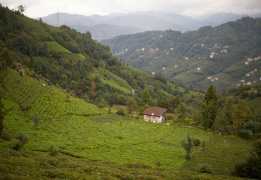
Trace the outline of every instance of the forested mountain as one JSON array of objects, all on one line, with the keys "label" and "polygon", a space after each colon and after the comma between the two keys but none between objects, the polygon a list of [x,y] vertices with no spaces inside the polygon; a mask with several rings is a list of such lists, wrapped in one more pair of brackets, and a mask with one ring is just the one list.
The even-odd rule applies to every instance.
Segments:
[{"label": "forested mountain", "polygon": [[180,81],[186,84],[192,84],[198,87],[206,88],[211,84],[215,85],[219,91],[225,88],[229,88],[241,85],[245,83],[251,84],[260,82],[261,70],[261,63],[260,59],[261,55],[261,18],[254,19],[249,17],[245,17],[235,22],[230,22],[213,28],[208,26],[200,28],[199,30],[185,33],[170,30],[160,31],[151,31],[130,35],[124,35],[103,41],[102,43],[110,46],[112,53],[123,60],[124,62],[144,71],[155,72],[161,71],[167,78]]},{"label": "forested mountain", "polygon": [[204,26],[217,26],[226,22],[234,21],[243,17],[235,14],[220,13],[205,17],[201,17],[197,19],[194,19],[190,17],[173,13],[149,12],[138,12],[136,13],[116,14],[112,14],[104,16],[96,15],[86,16],[74,14],[62,13],[51,14],[45,17],[40,17],[43,21],[51,25],[56,26],[66,25],[77,30],[79,32],[85,33],[87,31],[91,32],[93,38],[99,40],[108,39],[120,35],[147,31],[152,30],[161,30],[170,29],[179,31],[184,32],[198,29]]},{"label": "forested mountain", "polygon": [[55,27],[46,24],[41,21],[32,20],[22,15],[18,11],[15,13],[1,6],[1,12],[0,16],[1,20],[0,33],[1,71],[7,68],[15,69],[21,73],[31,76],[38,79],[43,79],[48,84],[60,87],[75,97],[79,97],[89,102],[99,105],[100,107],[111,106],[114,104],[122,105],[126,105],[128,97],[134,97],[139,106],[145,105],[143,101],[143,95],[144,91],[149,93],[147,105],[156,105],[158,100],[163,98],[170,99],[178,95],[182,97],[185,93],[184,102],[193,95],[193,98],[201,94],[189,90],[185,91],[185,86],[181,87],[179,82],[175,85],[170,83],[160,74],[154,76],[148,73],[140,71],[127,65],[123,62],[112,55],[109,47],[98,43],[92,39],[89,32],[83,34],[76,31],[67,26]]}]

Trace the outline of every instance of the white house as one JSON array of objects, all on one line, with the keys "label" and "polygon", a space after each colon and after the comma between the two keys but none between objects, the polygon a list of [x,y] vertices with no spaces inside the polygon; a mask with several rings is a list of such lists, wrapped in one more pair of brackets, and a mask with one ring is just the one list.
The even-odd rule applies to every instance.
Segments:
[{"label": "white house", "polygon": [[147,121],[157,123],[163,123],[165,120],[165,113],[167,110],[168,109],[157,107],[151,107],[153,108],[149,108],[143,112],[142,113],[144,116],[144,121]]}]

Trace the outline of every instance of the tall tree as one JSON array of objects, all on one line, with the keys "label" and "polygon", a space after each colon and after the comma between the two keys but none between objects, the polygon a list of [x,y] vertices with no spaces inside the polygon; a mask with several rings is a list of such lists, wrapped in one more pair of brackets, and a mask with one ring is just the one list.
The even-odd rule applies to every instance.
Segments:
[{"label": "tall tree", "polygon": [[237,136],[243,126],[246,125],[245,120],[246,122],[247,113],[246,108],[247,110],[247,105],[245,101],[240,99],[237,104],[236,106],[234,120],[233,124],[236,129]]},{"label": "tall tree", "polygon": [[191,159],[190,154],[192,153],[192,149],[194,145],[194,140],[193,136],[191,139],[189,132],[187,135],[187,141],[186,143],[186,139],[182,139],[180,142],[180,143],[186,152],[186,157],[185,155],[186,160],[190,160]]},{"label": "tall tree", "polygon": [[230,97],[226,98],[224,107],[221,112],[218,116],[215,122],[215,128],[219,130],[220,132],[227,133],[231,134],[232,132],[233,127],[234,109],[234,99],[231,95]]},{"label": "tall tree", "polygon": [[31,71],[35,70],[34,69],[35,61],[33,57],[33,55],[31,52],[30,57],[29,64],[28,64]]},{"label": "tall tree", "polygon": [[149,105],[151,101],[151,98],[150,93],[148,89],[145,89],[143,92],[142,97],[142,101],[145,106],[146,104]]},{"label": "tall tree", "polygon": [[128,97],[127,105],[127,109],[129,112],[130,113],[136,109],[137,108],[137,104],[134,98],[130,97]]},{"label": "tall tree", "polygon": [[5,49],[1,52],[0,57],[0,61],[5,61],[7,66],[7,67],[13,65],[14,61],[13,63],[13,58],[12,58],[10,53],[7,48],[3,48]]},{"label": "tall tree", "polygon": [[0,136],[4,127],[3,125],[3,121],[5,113],[3,111],[4,106],[2,102],[2,97],[0,93]]},{"label": "tall tree", "polygon": [[208,89],[206,93],[202,104],[201,107],[203,118],[203,125],[206,129],[208,128],[212,128],[213,124],[214,125],[216,117],[218,110],[218,104],[216,90],[214,86],[212,84]]}]

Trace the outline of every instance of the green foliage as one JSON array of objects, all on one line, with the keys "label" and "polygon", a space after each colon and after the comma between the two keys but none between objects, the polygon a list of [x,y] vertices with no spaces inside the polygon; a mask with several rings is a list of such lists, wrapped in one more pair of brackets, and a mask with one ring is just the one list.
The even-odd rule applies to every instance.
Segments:
[{"label": "green foliage", "polygon": [[145,104],[149,105],[151,103],[151,99],[150,92],[149,93],[148,89],[146,89],[143,91],[142,98],[143,105],[147,105]]},{"label": "green foliage", "polygon": [[[247,57],[256,57],[260,56],[260,43],[261,38],[260,33],[260,18],[255,19],[247,17],[237,21],[224,24],[217,27],[203,27],[196,31],[182,33],[174,30],[164,31],[148,31],[143,33],[126,35],[117,37],[107,40],[101,42],[110,46],[113,53],[124,61],[132,66],[144,71],[155,72],[160,71],[166,78],[179,81],[198,87],[208,88],[211,84],[215,85],[219,93],[224,88],[231,88],[236,86],[235,82],[239,82],[242,78],[251,81],[259,81],[260,73],[256,72],[254,76],[245,77],[245,74],[252,71],[256,68],[260,69],[260,62],[256,61],[246,65]],[[206,78],[211,76],[213,81]],[[209,57],[214,52],[213,58]],[[218,80],[214,79],[218,76]]]},{"label": "green foliage", "polygon": [[37,113],[35,113],[31,115],[31,118],[34,123],[35,129],[37,128],[38,124],[39,120],[40,122],[41,116]]},{"label": "green foliage", "polygon": [[22,133],[24,132],[21,132],[17,133],[15,137],[16,139],[11,142],[11,148],[17,151],[22,149],[25,144],[26,144],[29,139],[26,134]]},{"label": "green foliage", "polygon": [[9,135],[9,131],[8,133],[5,129],[1,132],[0,136],[3,140],[10,141],[12,138],[10,134]]},{"label": "green foliage", "polygon": [[122,116],[126,116],[126,113],[124,109],[120,107],[117,109],[116,115],[117,114]]},{"label": "green foliage", "polygon": [[201,173],[205,173],[212,174],[213,172],[213,167],[209,164],[200,164],[198,167],[198,172]]},{"label": "green foliage", "polygon": [[7,67],[11,67],[13,65],[14,61],[8,49],[6,47],[5,49],[1,51],[0,57],[0,61],[5,61]]},{"label": "green foliage", "polygon": [[[194,138],[191,138],[189,133],[187,134],[187,138],[186,140],[184,139],[181,140],[180,143],[186,152],[185,160],[186,158],[186,160],[190,160],[191,159],[190,154],[192,153],[192,149],[194,145]],[[187,143],[186,141],[187,139]]]},{"label": "green foliage", "polygon": [[218,107],[217,96],[216,92],[215,87],[211,85],[208,89],[205,95],[203,102],[201,106],[201,110],[203,117],[203,125],[206,129],[208,128],[212,128],[213,124],[214,125],[217,113],[218,113]]},{"label": "green foliage", "polygon": [[126,104],[127,104],[127,109],[129,113],[130,113],[135,110],[136,110],[137,106],[137,104],[134,98],[130,97],[128,97],[128,100]]},{"label": "green foliage", "polygon": [[[198,167],[202,165],[207,164],[211,165],[212,167],[213,174],[227,175],[231,175],[231,173],[234,170],[235,164],[239,163],[250,155],[251,148],[252,142],[240,139],[233,136],[221,136],[214,133],[211,137],[211,141],[207,141],[203,140],[201,146],[196,149],[192,155],[193,158],[185,163],[182,169],[194,171],[198,171]],[[204,148],[203,146],[204,143]]]},{"label": "green foliage", "polygon": [[236,165],[234,174],[237,176],[251,178],[260,179],[261,177],[261,139],[257,140],[256,140],[253,145],[253,151],[250,157],[247,158],[246,161]]},{"label": "green foliage", "polygon": [[243,126],[247,124],[245,123],[247,114],[246,110],[247,106],[247,105],[245,101],[240,99],[237,104],[236,106],[234,120],[233,125],[234,125],[236,129],[236,133],[239,134],[240,131]]},{"label": "green foliage", "polygon": [[201,143],[200,139],[196,138],[194,138],[193,145],[195,146],[199,146]]},{"label": "green foliage", "polygon": [[4,110],[4,105],[2,101],[2,96],[0,93],[0,136],[2,134],[4,127],[3,123],[4,117],[5,114],[3,110]]},{"label": "green foliage", "polygon": [[48,152],[49,150],[49,155],[52,156],[57,156],[59,153],[59,149],[52,145],[49,149]]},{"label": "green foliage", "polygon": [[241,129],[238,135],[240,137],[247,140],[252,140],[253,138],[253,132],[250,130],[246,130],[242,129],[242,131]]}]

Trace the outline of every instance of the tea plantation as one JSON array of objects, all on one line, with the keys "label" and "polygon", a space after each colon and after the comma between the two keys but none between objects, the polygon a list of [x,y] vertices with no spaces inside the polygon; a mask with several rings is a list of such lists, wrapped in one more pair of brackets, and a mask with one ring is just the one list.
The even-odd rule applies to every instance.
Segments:
[{"label": "tea plantation", "polygon": [[[197,128],[152,123],[114,114],[110,114],[106,111],[80,99],[74,98],[43,81],[39,81],[27,76],[22,76],[14,70],[8,70],[2,77],[2,84],[1,93],[3,97],[4,110],[6,114],[4,121],[4,132],[10,136],[9,140],[0,140],[0,159],[0,176],[6,178],[23,179],[48,178],[85,179],[180,179],[187,178],[212,179],[235,178],[230,176],[236,163],[240,162],[250,154],[251,142],[232,137],[219,136]],[[185,158],[185,152],[180,144],[180,140],[186,137],[187,133],[205,143],[204,151],[201,146],[194,147],[191,161],[187,162]],[[17,133],[24,133],[29,139],[20,152],[10,149]],[[198,174],[198,169],[203,163],[211,166],[213,175],[207,174]],[[51,147],[59,151],[58,156],[48,156]],[[41,118],[36,124],[34,119],[36,115]]]}]

